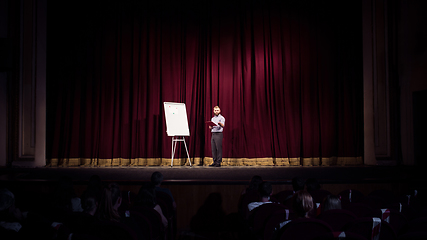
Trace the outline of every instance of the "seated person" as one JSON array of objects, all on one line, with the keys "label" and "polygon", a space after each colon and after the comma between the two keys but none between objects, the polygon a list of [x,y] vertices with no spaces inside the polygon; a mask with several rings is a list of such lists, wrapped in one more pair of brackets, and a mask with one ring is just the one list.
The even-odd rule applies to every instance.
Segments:
[{"label": "seated person", "polygon": [[157,203],[156,198],[156,193],[155,188],[151,183],[147,183],[142,186],[139,191],[137,197],[136,201],[136,205],[150,207],[148,208],[152,208],[160,214],[162,222],[164,227],[168,227],[168,221],[166,217],[164,215],[161,208]]},{"label": "seated person", "polygon": [[206,237],[206,239],[216,239],[212,236],[222,231],[226,227],[225,222],[226,214],[223,208],[222,202],[222,198],[221,194],[217,192],[214,192],[209,194],[204,203],[197,211],[197,213],[191,218],[190,223],[191,230],[197,234],[200,234]]},{"label": "seated person", "polygon": [[304,190],[299,190],[301,191],[296,192],[293,197],[293,202],[292,206],[294,211],[299,218],[309,218],[309,213],[313,210],[314,206],[313,199],[309,192]]},{"label": "seated person", "polygon": [[103,194],[99,203],[99,205],[97,208],[96,215],[99,220],[106,221],[120,222],[120,216],[118,210],[121,204],[122,200],[122,198],[120,188],[118,184],[116,183],[111,183],[103,190]]},{"label": "seated person", "polygon": [[303,178],[299,177],[294,177],[292,180],[292,185],[294,193],[301,190],[304,190],[305,184],[305,180]]},{"label": "seated person", "polygon": [[97,210],[98,206],[98,202],[95,196],[89,196],[89,194],[85,194],[85,195],[82,199],[82,204],[83,212],[77,212],[69,214],[64,224],[69,228],[70,232],[75,233],[90,234],[90,233],[94,234],[94,227],[98,222],[96,215]]},{"label": "seated person", "polygon": [[87,186],[85,190],[81,195],[82,207],[84,210],[83,203],[84,199],[93,198],[98,203],[100,200],[102,196],[103,192],[103,184],[101,178],[97,175],[92,175],[89,180]]},{"label": "seated person", "polygon": [[[58,230],[62,224],[53,222],[38,213],[32,212],[21,212],[20,209],[15,206],[15,196],[12,192],[5,188],[0,189],[0,239],[54,239],[54,235],[58,235]],[[63,237],[68,237],[64,235]]]},{"label": "seated person", "polygon": [[304,190],[305,184],[305,180],[303,178],[299,177],[294,177],[292,180],[293,194],[289,195],[288,197],[284,199],[284,202],[290,200],[297,191]]},{"label": "seated person", "polygon": [[240,215],[244,218],[248,218],[247,217],[249,213],[248,206],[249,203],[260,200],[259,199],[259,194],[258,190],[259,186],[263,181],[261,177],[257,175],[256,175],[252,177],[250,182],[247,188],[243,190],[240,196],[238,203],[238,211]]},{"label": "seated person", "polygon": [[341,201],[338,196],[334,195],[328,195],[324,200],[321,206],[322,213],[328,210],[335,209],[341,209]]},{"label": "seated person", "polygon": [[16,233],[20,231],[22,227],[21,222],[23,218],[21,211],[17,208],[15,206],[15,199],[14,194],[7,189],[6,190],[5,188],[0,190],[0,228],[4,228],[3,229],[12,231]]},{"label": "seated person", "polygon": [[248,186],[244,191],[243,189],[242,195],[246,194],[252,191],[258,191],[259,186],[263,181],[262,177],[257,175],[256,175],[252,177],[250,182]]},{"label": "seated person", "polygon": [[270,197],[272,194],[272,186],[270,182],[267,182],[265,181],[260,184],[258,189],[260,197],[260,200],[257,202],[252,202],[248,204],[248,208],[250,212],[251,211],[256,208],[264,204],[271,203],[273,203],[270,201]]},{"label": "seated person", "polygon": [[161,184],[163,180],[163,174],[157,171],[151,175],[151,182],[155,187],[155,191],[158,191],[167,193],[171,198],[173,202],[173,206],[175,210],[176,208],[176,202],[175,202],[172,194],[170,190],[169,189],[160,187]]},{"label": "seated person", "polygon": [[310,194],[310,192],[320,190],[321,188],[320,184],[317,179],[313,178],[310,178],[306,180],[306,189]]}]

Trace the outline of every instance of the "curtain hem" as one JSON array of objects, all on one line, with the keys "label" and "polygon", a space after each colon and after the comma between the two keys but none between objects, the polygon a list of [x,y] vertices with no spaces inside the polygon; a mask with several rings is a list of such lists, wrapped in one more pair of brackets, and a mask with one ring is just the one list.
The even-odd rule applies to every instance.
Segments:
[{"label": "curtain hem", "polygon": [[[363,159],[360,155],[359,157],[337,157],[321,158],[317,157],[307,158],[274,158],[270,157],[262,158],[223,158],[222,166],[337,166],[364,165]],[[53,158],[47,160],[47,167],[121,167],[158,166],[171,166],[171,158],[134,158],[130,159],[126,158],[100,159],[94,158]],[[212,164],[213,161],[211,157],[200,158],[199,156],[195,158],[191,158],[191,164],[197,166],[206,166]],[[173,166],[189,166],[188,159],[186,158],[174,158],[173,162]]]}]

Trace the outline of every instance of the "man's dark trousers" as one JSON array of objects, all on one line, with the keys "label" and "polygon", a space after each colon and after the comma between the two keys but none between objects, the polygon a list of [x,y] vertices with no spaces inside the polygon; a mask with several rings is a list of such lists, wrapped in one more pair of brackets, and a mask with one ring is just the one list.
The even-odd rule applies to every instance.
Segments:
[{"label": "man's dark trousers", "polygon": [[213,162],[215,164],[220,165],[222,161],[222,147],[223,133],[221,132],[212,132],[211,143],[212,150]]}]

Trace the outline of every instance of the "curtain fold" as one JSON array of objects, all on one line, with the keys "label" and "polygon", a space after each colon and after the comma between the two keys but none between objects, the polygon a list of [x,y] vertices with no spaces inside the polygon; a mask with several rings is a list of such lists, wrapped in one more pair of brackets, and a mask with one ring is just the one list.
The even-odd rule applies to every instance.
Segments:
[{"label": "curtain fold", "polygon": [[[66,163],[69,158],[77,165],[117,165],[147,165],[148,158],[153,165],[165,163],[171,156],[171,138],[167,136],[162,102],[181,102],[186,104],[190,135],[186,140],[191,157],[203,164],[211,158],[210,133],[204,122],[212,117],[212,107],[219,105],[225,118],[223,155],[231,164],[253,162],[257,165],[291,165],[295,162],[318,165],[325,159],[326,164],[338,164],[336,159],[348,158],[350,163],[363,163],[363,112],[361,31],[359,20],[361,9],[356,1],[348,1],[346,11],[338,11],[340,2],[296,1],[238,1],[234,2],[212,1],[186,1],[179,3],[171,1],[120,1],[94,2],[81,7],[76,5],[60,12],[53,2],[49,16],[51,29],[55,29],[55,34],[50,33],[48,89],[48,157],[53,165]],[[177,149],[176,158],[186,158],[183,146]]]}]

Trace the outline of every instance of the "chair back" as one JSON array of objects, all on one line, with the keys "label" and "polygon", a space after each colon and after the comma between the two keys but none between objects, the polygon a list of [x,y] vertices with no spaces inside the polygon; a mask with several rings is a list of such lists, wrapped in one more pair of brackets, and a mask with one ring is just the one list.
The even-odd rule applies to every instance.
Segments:
[{"label": "chair back", "polygon": [[275,213],[277,213],[280,211],[286,212],[287,209],[283,205],[274,203],[268,203],[260,206],[254,209],[251,218],[251,220],[249,220],[251,228],[254,234],[258,235],[262,235],[264,230],[265,224],[268,218]]},{"label": "chair back", "polygon": [[398,235],[398,240],[423,240],[427,239],[427,232],[409,232],[399,236]]},{"label": "chair back", "polygon": [[329,195],[331,195],[331,194],[328,190],[322,189],[318,189],[320,190],[315,190],[310,192],[311,196],[312,196],[314,204],[315,203],[322,203],[325,198]]},{"label": "chair back", "polygon": [[396,210],[390,210],[390,220],[389,222],[390,224],[393,228],[398,236],[403,234],[407,232],[409,228],[409,223],[407,219],[404,215],[404,214]]},{"label": "chair back", "polygon": [[285,225],[279,232],[280,238],[282,240],[291,240],[302,239],[306,240],[317,239],[321,238],[322,239],[333,239],[333,231],[331,227],[326,223],[320,220],[312,218],[298,218]]},{"label": "chair back", "polygon": [[410,221],[409,222],[409,227],[408,232],[427,232],[427,217],[423,216],[425,217],[422,217],[416,218]]},{"label": "chair back", "polygon": [[160,214],[155,210],[151,208],[144,206],[133,206],[130,211],[134,211],[138,212],[143,215],[150,220],[152,232],[152,239],[162,239],[165,235],[166,231],[164,228]]},{"label": "chair back", "polygon": [[264,225],[263,234],[263,239],[265,240],[269,240],[274,239],[277,235],[277,233],[280,229],[280,224],[286,221],[296,219],[296,214],[291,210],[286,209],[282,209],[272,214],[266,221]]},{"label": "chair back", "polygon": [[388,239],[390,240],[397,239],[397,235],[390,224],[378,218],[366,217],[362,218],[358,218],[351,222],[346,226],[344,227],[344,231],[359,234],[368,239],[379,240],[384,240]]},{"label": "chair back", "polygon": [[364,237],[356,233],[348,232],[334,232],[333,231],[334,239],[343,240],[369,240]]},{"label": "chair back", "polygon": [[246,219],[249,215],[249,213],[248,204],[252,202],[256,202],[260,200],[260,198],[258,190],[250,190],[252,191],[248,191],[242,195],[241,195],[238,208],[239,213],[243,216],[242,217]]},{"label": "chair back", "polygon": [[96,235],[97,237],[101,237],[102,239],[115,240],[138,240],[138,237],[134,230],[125,224],[120,222],[106,221],[101,221],[96,224],[95,228],[97,233]]},{"label": "chair back", "polygon": [[323,221],[330,225],[334,232],[335,231],[342,231],[344,226],[345,226],[350,222],[356,219],[358,217],[351,212],[347,210],[341,209],[332,209],[321,213],[317,218],[318,219]]},{"label": "chair back", "polygon": [[274,195],[275,199],[277,199],[278,202],[282,204],[286,203],[285,202],[285,200],[287,200],[291,198],[292,198],[293,194],[293,190],[284,190],[282,191],[281,191]]},{"label": "chair back", "polygon": [[121,221],[134,230],[138,237],[138,239],[154,239],[152,225],[150,219],[142,214],[136,211],[132,211],[126,210],[128,211],[121,211],[119,212],[122,220]]},{"label": "chair back", "polygon": [[64,221],[64,224],[69,228],[71,232],[76,233],[89,233],[92,231],[94,224],[98,222],[97,218],[87,213],[81,212],[70,213],[66,218],[66,221]]},{"label": "chair back", "polygon": [[353,189],[347,189],[342,191],[337,195],[341,198],[340,199],[343,206],[350,203],[357,203],[362,201],[364,197],[365,197],[363,193],[357,190]]},{"label": "chair back", "polygon": [[374,217],[375,215],[375,214],[374,210],[370,207],[362,203],[350,203],[344,206],[343,205],[343,209],[347,210],[351,212],[359,218],[362,217]]},{"label": "chair back", "polygon": [[121,204],[119,208],[119,211],[123,211],[131,209],[130,208],[134,203],[136,198],[136,194],[134,192],[130,191],[121,191],[122,195],[122,200]]},{"label": "chair back", "polygon": [[[386,205],[388,205],[399,202],[398,198],[392,191],[385,189],[377,189],[379,190],[375,190],[368,194],[368,196],[374,196],[382,199],[382,202]],[[384,207],[383,205],[382,207]]]},{"label": "chair back", "polygon": [[165,206],[161,206],[162,208],[163,213],[168,219],[168,215],[170,217],[174,217],[175,213],[174,214],[173,200],[171,196],[168,193],[161,191],[156,190],[156,197],[157,201],[162,201],[164,205]]},{"label": "chair back", "polygon": [[362,203],[368,206],[372,209],[377,209],[386,208],[387,204],[386,203],[383,199],[383,198],[378,196],[372,195],[367,195],[369,196],[365,196],[361,203]]}]

